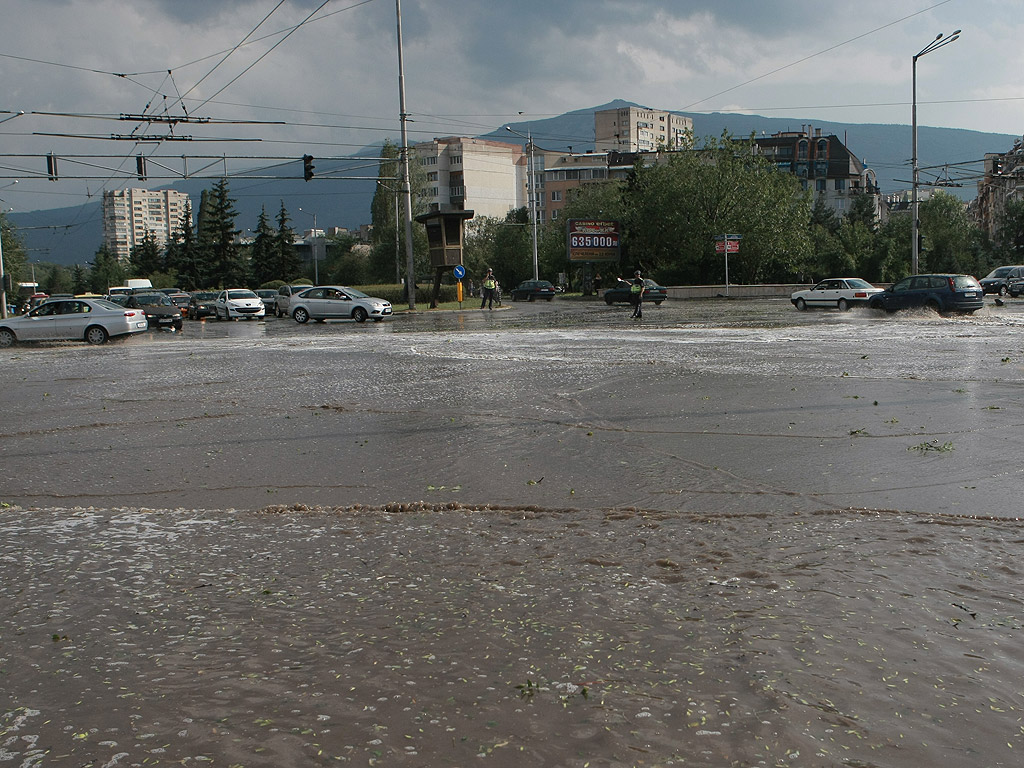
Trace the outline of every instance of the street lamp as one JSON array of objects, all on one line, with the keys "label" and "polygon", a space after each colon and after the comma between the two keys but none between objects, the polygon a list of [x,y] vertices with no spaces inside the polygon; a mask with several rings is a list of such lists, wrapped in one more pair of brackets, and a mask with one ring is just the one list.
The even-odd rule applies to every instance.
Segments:
[{"label": "street lamp", "polygon": [[911,270],[912,274],[919,274],[919,205],[918,194],[919,178],[918,155],[917,105],[916,92],[916,72],[917,60],[921,57],[955,41],[959,38],[961,30],[957,29],[950,36],[946,37],[941,33],[918,53],[912,57],[912,206],[912,257]]},{"label": "street lamp", "polygon": [[538,193],[535,174],[535,166],[534,153],[535,149],[530,130],[526,135],[514,130],[510,126],[506,126],[506,130],[527,140],[528,156],[528,171],[527,186],[528,198],[532,190],[531,204],[530,208],[532,225],[532,242],[533,280],[539,280],[538,261],[537,209],[538,203]]},{"label": "street lamp", "polygon": [[298,211],[311,216],[313,220],[313,226],[311,234],[312,246],[311,248],[313,256],[314,266],[314,283],[319,285],[318,272],[318,235],[316,213],[312,213],[305,211],[300,207]]}]

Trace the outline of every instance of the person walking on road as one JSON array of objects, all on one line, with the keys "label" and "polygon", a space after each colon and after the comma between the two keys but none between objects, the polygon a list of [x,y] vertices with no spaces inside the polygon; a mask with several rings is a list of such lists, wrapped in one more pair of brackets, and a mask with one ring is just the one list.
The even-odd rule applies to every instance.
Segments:
[{"label": "person walking on road", "polygon": [[480,308],[484,309],[486,305],[489,309],[493,309],[493,304],[495,296],[495,291],[497,287],[497,282],[493,275],[493,270],[488,269],[482,284],[483,290],[481,306]]},{"label": "person walking on road", "polygon": [[632,282],[630,286],[630,301],[633,306],[633,311],[630,318],[642,319],[642,307],[643,295],[646,287],[640,271],[636,271]]}]

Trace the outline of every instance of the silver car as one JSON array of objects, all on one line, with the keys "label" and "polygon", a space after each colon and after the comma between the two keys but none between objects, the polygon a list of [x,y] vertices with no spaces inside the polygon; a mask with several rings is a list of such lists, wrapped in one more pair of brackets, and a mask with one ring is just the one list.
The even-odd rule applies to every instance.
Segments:
[{"label": "silver car", "polygon": [[305,323],[312,319],[318,322],[322,322],[327,319],[352,319],[360,323],[365,322],[368,318],[378,322],[394,313],[391,303],[383,299],[372,297],[356,289],[343,286],[318,286],[306,290],[292,297],[290,303],[290,314],[298,323]]},{"label": "silver car", "polygon": [[20,341],[61,340],[83,340],[91,344],[104,344],[109,338],[146,331],[148,327],[145,310],[126,308],[104,299],[75,298],[46,301],[24,315],[0,321],[0,348],[9,347]]}]

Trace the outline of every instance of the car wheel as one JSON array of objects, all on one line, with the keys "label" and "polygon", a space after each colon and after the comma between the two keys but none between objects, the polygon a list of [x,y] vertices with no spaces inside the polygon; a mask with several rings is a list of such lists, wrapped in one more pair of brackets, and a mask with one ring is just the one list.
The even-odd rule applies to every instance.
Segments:
[{"label": "car wheel", "polygon": [[109,335],[107,331],[101,326],[94,325],[88,327],[85,332],[84,337],[85,341],[92,345],[101,345],[107,342]]},{"label": "car wheel", "polygon": [[801,297],[796,300],[795,304],[796,308],[800,311],[805,311],[807,308],[806,301]]},{"label": "car wheel", "polygon": [[1008,291],[1007,286],[1003,285],[1001,285],[998,290],[998,294],[1000,297],[1004,297],[1007,293]]},{"label": "car wheel", "polygon": [[8,348],[15,345],[17,341],[15,334],[10,330],[6,328],[2,328],[0,331],[0,348]]},{"label": "car wheel", "polygon": [[364,308],[360,307],[354,307],[352,314],[353,319],[358,323],[362,323],[366,321],[368,314]]},{"label": "car wheel", "polygon": [[662,303],[662,301],[656,301],[654,302],[656,306],[660,306]]},{"label": "car wheel", "polygon": [[837,303],[837,307],[839,311],[844,312],[849,311],[849,305],[848,301],[844,298],[840,298]]},{"label": "car wheel", "polygon": [[546,298],[550,302],[552,301],[554,297],[552,296]]},{"label": "car wheel", "polygon": [[614,302],[613,298],[609,296],[605,296],[605,301],[607,305],[611,306]]},{"label": "car wheel", "polygon": [[535,300],[535,296],[531,294],[529,297],[528,301],[530,302],[534,302]]},{"label": "car wheel", "polygon": [[941,312],[941,306],[936,300],[932,299],[933,300],[928,300],[925,304],[925,309],[939,313]]},{"label": "car wheel", "polygon": [[297,323],[303,324],[307,323],[310,318],[307,310],[303,307],[299,307],[294,310],[293,317]]}]

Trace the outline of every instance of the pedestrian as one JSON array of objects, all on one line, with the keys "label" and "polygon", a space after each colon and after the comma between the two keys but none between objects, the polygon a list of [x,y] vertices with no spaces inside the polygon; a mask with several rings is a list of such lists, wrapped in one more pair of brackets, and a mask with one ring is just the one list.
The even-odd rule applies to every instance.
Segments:
[{"label": "pedestrian", "polygon": [[495,294],[495,290],[497,286],[497,282],[493,275],[493,270],[488,269],[482,284],[483,288],[482,300],[480,309],[484,309],[486,305],[489,309],[493,309],[493,305]]},{"label": "pedestrian", "polygon": [[602,280],[600,273],[597,273],[594,277],[592,283],[593,289],[596,293],[601,290]]},{"label": "pedestrian", "polygon": [[633,307],[633,312],[630,318],[642,319],[642,309],[643,295],[645,291],[645,284],[640,271],[636,271],[632,282],[630,285],[630,300]]}]

